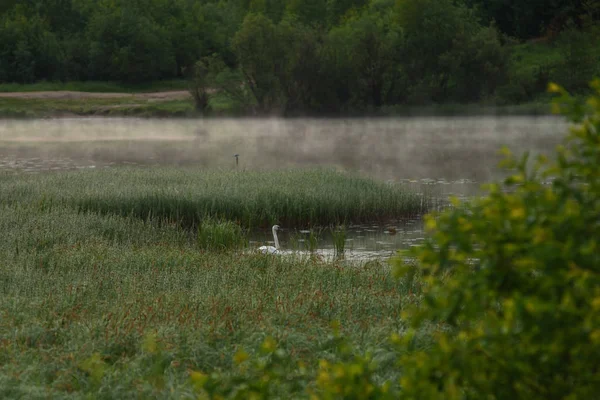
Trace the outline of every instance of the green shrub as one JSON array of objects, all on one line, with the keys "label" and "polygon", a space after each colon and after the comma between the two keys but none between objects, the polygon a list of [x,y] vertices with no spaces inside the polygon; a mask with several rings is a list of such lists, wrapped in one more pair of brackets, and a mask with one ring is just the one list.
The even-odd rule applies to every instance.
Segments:
[{"label": "green shrub", "polygon": [[114,80],[131,83],[147,82],[175,76],[177,65],[172,46],[168,39],[165,29],[149,18],[145,16],[136,7],[130,6],[121,10],[109,7],[105,9],[100,9],[92,16],[88,25],[86,34],[90,40],[89,47],[89,71],[90,77],[97,77],[104,80]]},{"label": "green shrub", "polygon": [[510,49],[511,54],[508,71],[508,78],[505,84],[499,87],[496,94],[501,102],[512,103],[518,103],[532,100],[537,96],[544,92],[552,76],[554,76],[557,65],[561,62],[561,55],[556,47],[546,43],[527,43],[523,44],[513,44]]},{"label": "green shrub", "polygon": [[[408,353],[401,357],[403,395],[407,398],[447,399],[482,398],[593,398],[599,391],[598,368],[600,359],[600,259],[597,254],[600,230],[600,97],[592,97],[587,104],[593,113],[582,119],[582,107],[556,85],[551,85],[551,91],[562,94],[554,108],[582,123],[572,129],[564,145],[559,147],[554,161],[541,157],[531,166],[526,155],[518,161],[507,150],[504,165],[515,172],[501,184],[490,185],[488,196],[429,218],[426,223],[433,235],[414,253],[424,280],[422,305],[406,315],[414,330],[432,322],[440,328],[432,336],[433,344],[425,350]],[[414,267],[396,260],[398,273],[414,273]],[[409,344],[414,334],[413,329],[399,342]],[[592,85],[600,95],[600,80]]]},{"label": "green shrub", "polygon": [[209,95],[209,82],[211,70],[211,58],[206,57],[195,63],[193,67],[191,67],[190,72],[189,86],[188,90],[194,100],[196,110],[202,113],[206,113],[210,110]]},{"label": "green shrub", "polygon": [[333,239],[334,250],[336,257],[343,257],[345,250],[346,241],[347,237],[347,229],[345,225],[341,225],[336,227],[330,227],[330,231]]},{"label": "green shrub", "polygon": [[568,29],[562,32],[558,37],[556,41],[556,46],[560,56],[553,79],[561,81],[567,90],[574,92],[580,92],[587,89],[587,83],[590,77],[599,72],[598,68],[600,64],[600,51],[596,44],[600,38],[600,34],[591,29],[587,30],[581,30],[571,24]]},{"label": "green shrub", "polygon": [[408,0],[396,2],[395,13],[402,32],[401,65],[410,83],[407,101],[414,104],[422,104],[455,101],[463,102],[476,101],[491,94],[505,78],[508,61],[508,56],[500,41],[500,36],[494,26],[487,28],[481,26],[473,10],[449,0]]},{"label": "green shrub", "polygon": [[278,35],[277,26],[269,19],[261,14],[248,14],[232,41],[232,47],[244,76],[244,85],[248,86],[256,102],[258,113],[268,112],[279,106],[285,101],[280,87],[281,83],[277,74],[281,60],[284,56],[284,51]]},{"label": "green shrub", "polygon": [[27,17],[18,13],[12,15],[0,15],[0,82],[9,81],[24,83],[32,82],[40,76],[52,79],[60,78],[63,65],[62,50],[59,45],[55,34],[49,30],[47,23],[40,16]]},{"label": "green shrub", "polygon": [[208,250],[230,250],[244,247],[246,243],[246,239],[243,231],[241,227],[233,222],[229,221],[215,221],[211,219],[207,219],[202,221],[198,227],[197,241],[198,247]]}]

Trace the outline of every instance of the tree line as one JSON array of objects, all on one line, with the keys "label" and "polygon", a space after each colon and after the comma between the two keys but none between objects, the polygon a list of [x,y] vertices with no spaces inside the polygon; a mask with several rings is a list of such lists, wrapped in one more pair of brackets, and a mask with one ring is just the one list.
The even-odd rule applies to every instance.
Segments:
[{"label": "tree line", "polygon": [[[215,86],[235,101],[261,112],[277,109],[284,111],[328,111],[377,109],[388,105],[478,101],[505,93],[509,100],[523,100],[518,88],[510,88],[518,77],[511,76],[512,45],[535,38],[561,39],[569,31],[572,37],[564,47],[576,66],[591,53],[584,43],[593,43],[587,36],[583,41],[575,35],[593,31],[600,13],[600,8],[594,0],[539,0],[524,2],[469,0],[4,0],[0,6],[0,82],[33,82],[41,80],[103,80],[133,83],[187,77],[193,80],[197,107],[202,110],[209,106],[206,88]],[[588,61],[591,68],[569,88],[576,89],[589,80],[588,72],[597,72],[598,59]],[[542,72],[535,70],[529,80],[539,79]]]}]

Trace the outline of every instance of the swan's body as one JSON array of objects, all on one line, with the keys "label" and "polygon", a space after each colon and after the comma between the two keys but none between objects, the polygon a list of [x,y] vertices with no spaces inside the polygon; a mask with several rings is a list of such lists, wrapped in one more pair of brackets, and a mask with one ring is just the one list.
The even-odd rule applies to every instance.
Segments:
[{"label": "swan's body", "polygon": [[272,246],[261,246],[260,248],[259,246],[259,251],[264,254],[279,254],[279,250],[276,248]]},{"label": "swan's body", "polygon": [[271,246],[262,246],[258,249],[261,253],[266,254],[279,254],[279,243],[277,235],[277,231],[280,227],[278,225],[274,225],[272,228],[273,237],[274,239],[275,247]]}]

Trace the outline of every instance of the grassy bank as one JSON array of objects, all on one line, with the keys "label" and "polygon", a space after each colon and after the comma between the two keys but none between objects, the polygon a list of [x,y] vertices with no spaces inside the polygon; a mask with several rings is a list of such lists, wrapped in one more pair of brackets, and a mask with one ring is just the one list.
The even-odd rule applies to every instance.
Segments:
[{"label": "grassy bank", "polygon": [[191,100],[160,100],[133,98],[119,98],[65,99],[40,99],[0,98],[0,118],[39,118],[73,116],[124,116],[147,117],[191,117],[196,116]]},{"label": "grassy bank", "polygon": [[[132,217],[102,216],[95,213],[81,213],[66,207],[41,208],[35,205],[5,205],[0,206],[0,229],[6,233],[0,247],[0,340],[0,397],[54,398],[65,396],[103,398],[143,397],[170,398],[191,398],[192,394],[188,370],[235,371],[234,356],[242,347],[252,353],[270,336],[290,353],[295,362],[303,362],[310,373],[317,369],[317,359],[340,360],[329,323],[339,319],[343,331],[360,350],[375,349],[382,362],[377,374],[383,379],[395,378],[385,368],[395,355],[387,341],[390,331],[399,329],[399,316],[404,304],[411,301],[407,294],[410,288],[392,278],[386,265],[372,262],[359,268],[343,268],[338,264],[308,259],[272,257],[235,252],[219,253],[201,251],[188,233],[177,226],[142,221]],[[157,359],[147,347],[147,335],[154,335],[163,352]]]},{"label": "grassy bank", "polygon": [[[177,117],[202,117],[195,109],[192,100],[164,100],[132,98],[72,99],[36,99],[0,98],[0,118],[40,118],[72,116],[86,116]],[[442,116],[517,115],[551,115],[550,106],[544,101],[532,101],[526,103],[510,105],[476,104],[451,104],[419,107],[405,106],[389,106],[375,112],[350,112],[336,115],[341,117],[372,116]],[[241,116],[246,114],[232,103],[222,99],[216,99],[212,102],[213,106],[210,115],[219,116]],[[304,114],[292,114],[290,116],[304,116]]]},{"label": "grassy bank", "polygon": [[[72,116],[126,116],[149,117],[185,117],[196,116],[193,103],[186,95],[168,96],[169,92],[187,92],[188,83],[184,80],[172,80],[135,84],[127,84],[112,82],[44,82],[29,84],[0,84],[0,117],[9,118],[34,118]],[[2,97],[2,93],[20,94],[16,97]],[[151,96],[157,93],[164,93],[166,96]],[[73,93],[59,95],[64,91]],[[47,92],[55,96],[50,96]]]},{"label": "grassy bank", "polygon": [[[400,311],[416,299],[410,295],[411,285],[392,278],[388,264],[374,261],[348,268],[342,261],[324,262],[308,257],[273,257],[234,249],[225,252],[213,245],[229,234],[229,249],[237,247],[236,224],[206,222],[199,230],[190,230],[179,223],[210,214],[247,223],[333,221],[348,217],[369,218],[407,211],[421,205],[417,197],[383,184],[329,171],[292,171],[272,173],[208,172],[167,169],[153,170],[118,169],[80,173],[0,176],[0,230],[4,233],[0,248],[0,373],[0,398],[74,397],[111,398],[194,398],[189,371],[220,371],[233,376],[241,372],[235,364],[242,348],[252,354],[270,337],[291,357],[288,366],[293,371],[301,361],[307,375],[315,375],[319,359],[344,360],[339,341],[332,336],[331,322],[335,320],[358,351],[372,350],[378,359],[376,374],[380,379],[398,379],[389,367],[397,355],[388,340],[390,332],[401,330]],[[299,386],[290,392],[307,396],[306,387]]]},{"label": "grassy bank", "polygon": [[76,91],[94,93],[144,93],[164,91],[183,90],[187,90],[189,83],[185,80],[166,80],[151,82],[134,84],[130,83],[94,81],[52,82],[40,82],[28,84],[10,83],[0,83],[0,93],[13,92],[21,92],[25,93],[29,92],[50,91]]},{"label": "grassy bank", "polygon": [[[151,93],[174,91],[186,91],[187,81],[166,81],[136,85],[126,85],[110,82],[80,82],[58,83],[46,82],[26,85],[12,84],[0,84],[0,118],[39,118],[73,116],[121,116],[144,117],[198,117],[202,115],[195,109],[192,98],[155,98],[146,96]],[[378,110],[365,111],[355,110],[345,112],[336,115],[343,117],[370,116],[430,116],[509,115],[547,115],[551,114],[546,96],[541,94],[538,98],[515,104],[496,103],[491,101],[474,104],[462,104],[454,103],[423,106],[409,106],[405,105],[385,106]],[[211,109],[209,115],[219,116],[228,115],[233,116],[248,115],[250,111],[245,111],[241,106],[224,95],[217,93],[210,98]],[[46,97],[33,92],[71,91],[92,94],[88,97],[72,95],[71,97]],[[1,93],[20,93],[24,97],[2,97]],[[93,94],[103,94],[102,98],[94,98]],[[291,113],[291,117],[305,115]],[[109,97],[112,92],[115,97]]]},{"label": "grassy bank", "polygon": [[136,169],[121,168],[115,169],[21,176],[0,176],[0,202],[10,204],[37,202],[42,208],[57,205],[68,205],[80,211],[136,217],[142,219],[164,219],[190,227],[207,217],[235,221],[245,227],[268,226],[275,223],[301,226],[373,221],[419,214],[427,209],[429,200],[398,187],[348,174],[327,170],[297,170],[262,172],[238,171],[205,171],[193,169],[162,168],[158,169]]}]

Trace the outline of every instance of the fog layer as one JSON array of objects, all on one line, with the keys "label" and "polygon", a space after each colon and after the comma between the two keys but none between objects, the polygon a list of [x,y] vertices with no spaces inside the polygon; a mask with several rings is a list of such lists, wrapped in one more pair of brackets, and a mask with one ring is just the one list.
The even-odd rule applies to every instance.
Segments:
[{"label": "fog layer", "polygon": [[403,180],[428,179],[452,181],[460,180],[489,181],[497,176],[498,149],[504,144],[516,151],[551,152],[566,132],[566,123],[558,117],[502,117],[412,118],[345,119],[209,119],[205,120],[90,118],[36,120],[5,120],[0,122],[0,170],[40,171],[53,169],[94,168],[131,164],[152,165],[186,165],[207,168],[236,168],[234,154],[239,154],[239,169],[263,169],[326,166],[359,172],[383,180]]}]

